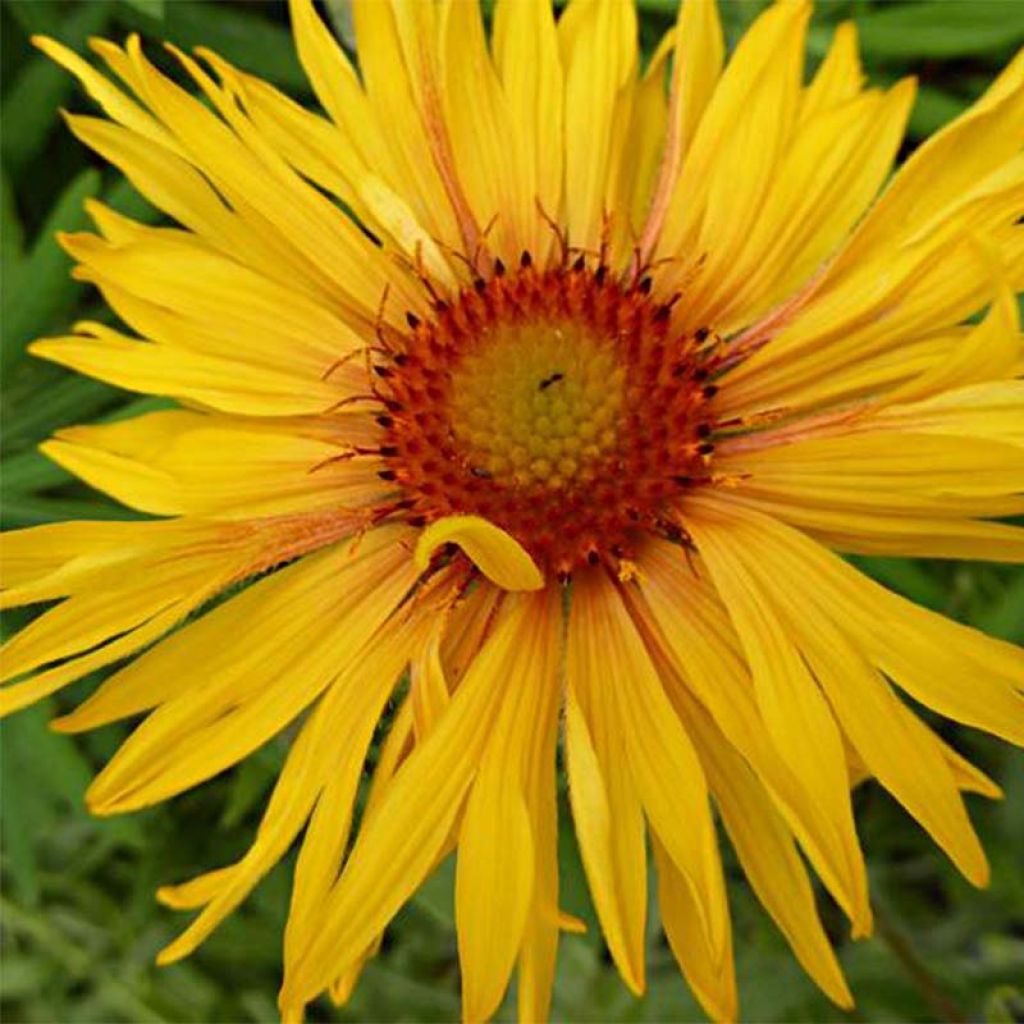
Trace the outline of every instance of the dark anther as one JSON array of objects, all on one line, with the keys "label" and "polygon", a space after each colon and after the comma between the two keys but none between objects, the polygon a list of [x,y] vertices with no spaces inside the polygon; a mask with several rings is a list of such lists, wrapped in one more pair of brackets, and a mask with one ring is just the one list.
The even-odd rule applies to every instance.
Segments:
[{"label": "dark anther", "polygon": [[399,455],[399,449],[397,446],[389,445],[385,445],[379,447],[379,453],[382,457],[387,458],[393,457]]},{"label": "dark anther", "polygon": [[573,270],[577,272],[582,272],[585,268],[586,264],[585,255],[580,255],[577,259],[573,265]]},{"label": "dark anther", "polygon": [[718,385],[710,384],[704,387],[702,392],[705,398],[710,399],[716,395],[719,389]]},{"label": "dark anther", "polygon": [[706,340],[710,333],[710,329],[705,326],[696,329],[694,337],[698,342],[702,342]]},{"label": "dark anther", "polygon": [[674,482],[681,486],[685,487],[690,486],[693,482],[693,477],[686,475],[678,475],[673,477]]},{"label": "dark anther", "polygon": [[593,566],[598,564],[600,560],[600,557],[597,551],[591,550],[587,555],[587,560],[589,564]]},{"label": "dark anther", "polygon": [[444,299],[439,299],[434,302],[433,308],[438,314],[442,314],[448,311],[449,305]]},{"label": "dark anther", "polygon": [[703,367],[695,369],[692,375],[692,379],[696,382],[702,382],[708,379],[710,373],[708,369]]},{"label": "dark anther", "polygon": [[607,266],[602,265],[597,268],[595,275],[595,281],[598,287],[602,286],[607,276]]},{"label": "dark anther", "polygon": [[683,532],[678,525],[668,522],[663,522],[661,525],[664,537],[671,542],[676,543],[681,542],[683,538]]},{"label": "dark anther", "polygon": [[494,265],[494,272],[495,276],[500,277],[505,274],[505,266],[503,262],[500,258],[495,258]]},{"label": "dark anther", "polygon": [[406,365],[408,361],[408,357],[403,353],[395,353],[392,358],[393,363],[400,367]]},{"label": "dark anther", "polygon": [[420,325],[420,320],[413,312],[407,312],[405,317],[410,328],[414,330]]},{"label": "dark anther", "polygon": [[532,257],[528,250],[523,250],[520,259],[520,266],[525,269],[531,266],[532,262]]},{"label": "dark anther", "polygon": [[485,479],[489,479],[492,477],[492,473],[485,467],[471,467],[470,472],[474,477]]},{"label": "dark anther", "polygon": [[407,510],[415,506],[415,499],[406,498],[396,502],[394,505],[394,510]]},{"label": "dark anther", "polygon": [[393,481],[397,478],[397,474],[391,470],[382,470],[377,473],[379,478],[386,481]]},{"label": "dark anther", "polygon": [[393,413],[400,413],[404,411],[404,406],[399,402],[393,399],[384,398],[382,401],[387,410]]},{"label": "dark anther", "polygon": [[639,282],[638,289],[642,294],[646,295],[650,293],[652,288],[652,280],[650,276],[645,277]]},{"label": "dark anther", "polygon": [[713,452],[715,447],[713,443],[708,442],[704,442],[697,446],[697,450],[698,454],[703,455],[709,455]]},{"label": "dark anther", "polygon": [[486,281],[482,278],[479,277],[474,280],[473,286],[475,290],[479,293],[483,293],[486,288]]},{"label": "dark anther", "polygon": [[712,429],[710,425],[706,423],[702,423],[697,426],[696,431],[698,438],[704,439],[710,436]]},{"label": "dark anther", "polygon": [[416,527],[423,527],[426,523],[426,517],[422,515],[418,515],[416,516],[411,516],[406,520],[409,525]]},{"label": "dark anther", "polygon": [[383,366],[374,366],[373,369],[376,374],[381,377],[384,378],[390,377],[392,375],[392,371],[388,368]]},{"label": "dark anther", "polygon": [[611,551],[613,555],[617,558],[622,559],[625,557],[626,553],[624,549],[621,545],[617,544],[612,546]]},{"label": "dark anther", "polygon": [[393,427],[394,421],[390,416],[384,415],[376,417],[377,424],[383,428],[387,429]]},{"label": "dark anther", "polygon": [[679,362],[672,368],[672,376],[677,379],[685,375],[688,369],[688,364],[685,362]]},{"label": "dark anther", "polygon": [[640,517],[640,514],[636,508],[629,507],[625,509],[627,516],[631,521],[638,521]]},{"label": "dark anther", "polygon": [[564,379],[564,373],[560,372],[555,372],[548,377],[540,381],[537,390],[544,391],[553,384]]},{"label": "dark anther", "polygon": [[663,304],[656,309],[653,316],[654,322],[664,322],[668,320],[671,314],[671,304]]}]

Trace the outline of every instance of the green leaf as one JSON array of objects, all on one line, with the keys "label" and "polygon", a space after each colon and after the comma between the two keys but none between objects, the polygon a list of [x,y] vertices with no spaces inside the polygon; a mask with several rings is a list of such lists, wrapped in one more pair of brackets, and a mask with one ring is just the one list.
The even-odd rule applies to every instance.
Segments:
[{"label": "green leaf", "polygon": [[955,57],[986,54],[994,50],[1007,50],[1024,41],[1024,4],[1005,0],[921,0],[909,3],[890,3],[874,6],[856,18],[863,51],[875,57],[889,57],[909,59]]},{"label": "green leaf", "polygon": [[3,858],[21,900],[31,906],[36,905],[39,899],[39,883],[32,838],[47,828],[45,803],[31,787],[25,786],[21,777],[21,767],[25,753],[19,719],[13,718],[5,721],[0,728],[0,777],[3,781],[3,799],[0,803],[0,829],[3,835]]},{"label": "green leaf", "polygon": [[19,271],[22,258],[24,240],[22,227],[18,213],[14,194],[8,175],[4,171],[0,180],[0,265],[4,281],[10,281]]},{"label": "green leaf", "polygon": [[150,224],[155,223],[162,217],[161,213],[146,200],[138,192],[127,178],[119,177],[110,187],[103,197],[104,203],[115,211],[142,223]]},{"label": "green leaf", "polygon": [[96,500],[85,500],[69,498],[15,495],[6,498],[3,510],[3,528],[9,529],[40,525],[67,520],[130,520],[142,518],[134,511],[112,503]]},{"label": "green leaf", "polygon": [[0,482],[7,497],[14,495],[28,495],[69,482],[72,478],[66,471],[36,450],[29,450],[4,459],[0,465]]},{"label": "green leaf", "polygon": [[351,53],[356,53],[356,41],[352,5],[352,0],[325,0],[325,9],[334,32],[347,50]]},{"label": "green leaf", "polygon": [[[3,131],[0,149],[5,167],[17,179],[22,171],[41,151],[50,133],[57,125],[57,110],[75,90],[74,78],[40,53],[27,61],[5,92],[0,112],[3,123]],[[101,32],[107,20],[109,9],[107,4],[93,1],[72,4],[67,15],[39,25],[38,30],[49,31],[62,42],[74,49],[81,49],[89,37]],[[53,9],[56,5],[39,3],[7,5],[16,7],[27,6]]]},{"label": "green leaf", "polygon": [[1018,573],[1006,586],[997,599],[974,617],[974,625],[988,633],[1011,641],[1024,642],[1024,573]]},{"label": "green leaf", "polygon": [[906,559],[862,556],[850,560],[879,582],[918,603],[935,610],[943,610],[948,606],[949,598],[946,589],[918,562]]},{"label": "green leaf", "polygon": [[249,812],[256,806],[275,780],[283,765],[285,753],[285,747],[272,744],[257,751],[244,760],[235,772],[221,819],[221,825],[226,828],[236,828]]},{"label": "green leaf", "polygon": [[165,16],[165,4],[164,0],[122,0],[123,3],[148,17],[159,20],[163,20]]},{"label": "green leaf", "polygon": [[965,99],[922,83],[918,88],[916,101],[908,125],[908,134],[917,138],[927,137],[962,113],[968,104]]},{"label": "green leaf", "polygon": [[[296,55],[293,40],[288,29],[261,16],[257,11],[263,6],[258,4],[253,8],[239,4],[209,3],[204,0],[176,0],[166,6],[164,21],[160,28],[160,37],[174,43],[186,50],[199,46],[205,46],[241,68],[285,87],[294,94],[309,95],[310,87]],[[117,12],[117,18],[127,27],[146,32],[152,25],[131,8],[122,5]]]},{"label": "green leaf", "polygon": [[[4,440],[11,448],[40,441],[57,428],[89,421],[123,397],[125,393],[98,380],[58,370],[42,362],[31,361],[19,368],[22,372],[17,380],[5,383]],[[45,401],[40,401],[40,395],[45,395]]]},{"label": "green leaf", "polygon": [[99,195],[100,175],[95,169],[84,171],[64,190],[40,231],[31,252],[14,275],[6,280],[3,292],[2,331],[3,365],[6,371],[22,356],[26,343],[45,330],[58,323],[61,317],[66,316],[83,286],[70,278],[71,259],[61,249],[54,236],[58,230],[75,231],[84,228],[89,221],[83,208],[84,200]]}]

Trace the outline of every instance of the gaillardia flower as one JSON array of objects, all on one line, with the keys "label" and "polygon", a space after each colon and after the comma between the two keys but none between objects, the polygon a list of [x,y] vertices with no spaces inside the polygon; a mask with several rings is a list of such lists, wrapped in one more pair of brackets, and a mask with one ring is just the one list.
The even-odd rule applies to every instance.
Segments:
[{"label": "gaillardia flower", "polygon": [[[87,794],[96,814],[133,811],[210,779],[295,722],[298,730],[253,846],[239,861],[158,893],[168,906],[200,912],[159,960],[185,957],[237,906],[304,828],[284,945],[283,1015],[292,1021],[324,990],[344,1001],[392,917],[443,857],[456,853],[456,913],[466,1019],[492,1015],[516,970],[520,1018],[540,1021],[548,1011],[559,931],[581,926],[558,907],[556,749],[561,748],[583,864],[610,953],[629,988],[643,992],[648,840],[654,854],[662,926],[693,991],[715,1019],[737,1014],[729,916],[714,820],[720,820],[756,893],[813,979],[840,1006],[852,1001],[817,915],[804,856],[862,937],[873,926],[850,786],[873,776],[916,818],[969,880],[983,886],[988,867],[960,795],[999,789],[940,739],[899,695],[1012,742],[1024,742],[1024,652],[917,607],[859,574],[840,552],[1024,562],[1024,532],[998,519],[1024,513],[1024,393],[1015,291],[1024,283],[1024,54],[971,107],[892,174],[915,83],[866,89],[853,25],[843,25],[809,84],[802,73],[808,5],[784,0],[758,18],[727,63],[714,3],[690,0],[641,75],[633,7],[618,0],[572,0],[557,22],[547,2],[498,0],[489,43],[476,4],[356,0],[357,71],[306,0],[291,3],[298,53],[327,117],[311,113],[213,54],[173,51],[199,96],[154,69],[138,42],[93,42],[112,79],[50,39],[37,44],[77,77],[108,117],[68,115],[69,127],[175,223],[151,228],[90,203],[98,232],[61,239],[126,327],[89,322],[31,347],[35,354],[137,392],[173,397],[181,407],[115,423],[62,430],[43,449],[79,477],[152,518],[142,522],[65,522],[6,535],[6,604],[59,601],[13,639],[5,651],[3,709],[13,711],[96,669],[140,652],[54,727],[67,733],[146,714]],[[354,837],[353,812],[371,739],[388,703],[399,699]]]}]

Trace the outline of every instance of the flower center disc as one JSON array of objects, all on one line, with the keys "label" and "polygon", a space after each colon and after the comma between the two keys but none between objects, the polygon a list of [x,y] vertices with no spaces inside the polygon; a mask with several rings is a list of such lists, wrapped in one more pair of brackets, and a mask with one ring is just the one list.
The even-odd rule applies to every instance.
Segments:
[{"label": "flower center disc", "polygon": [[507,487],[561,490],[581,482],[595,482],[607,457],[616,449],[625,395],[626,368],[619,362],[612,339],[597,335],[586,325],[566,320],[539,320],[497,324],[477,338],[474,348],[453,369],[448,403],[452,434],[468,458],[472,471]]},{"label": "flower center disc", "polygon": [[701,339],[673,334],[669,307],[651,299],[648,281],[626,286],[581,264],[538,272],[527,259],[515,273],[500,272],[449,302],[439,302],[431,323],[410,318],[411,333],[390,340],[391,362],[376,369],[382,380],[377,392],[389,411],[378,419],[386,433],[380,450],[388,465],[382,476],[401,485],[403,506],[414,521],[429,522],[447,515],[478,514],[513,535],[544,571],[564,576],[580,564],[604,561],[615,566],[631,556],[638,530],[678,536],[672,510],[684,487],[705,475],[710,451],[710,400],[714,392],[702,356]]}]

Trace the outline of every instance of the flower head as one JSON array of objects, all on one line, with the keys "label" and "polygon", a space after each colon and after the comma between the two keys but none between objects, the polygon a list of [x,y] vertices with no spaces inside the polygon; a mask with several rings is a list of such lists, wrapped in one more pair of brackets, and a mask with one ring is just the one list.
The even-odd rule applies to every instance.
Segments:
[{"label": "flower head", "polygon": [[[756,20],[727,63],[714,3],[691,0],[641,76],[633,7],[613,0],[572,0],[557,22],[547,2],[498,0],[489,47],[477,5],[355,1],[358,73],[306,0],[291,2],[298,52],[327,117],[311,113],[209,52],[176,56],[200,98],[155,69],[138,42],[93,44],[113,79],[50,39],[37,45],[76,76],[108,117],[67,115],[70,130],[124,173],[176,226],[146,227],[92,202],[97,231],[61,240],[133,335],[98,322],[32,345],[35,354],[138,392],[174,397],[181,407],[116,423],[63,430],[43,447],[60,464],[153,520],[127,523],[61,523],[5,536],[5,603],[59,601],[7,645],[2,710],[13,711],[96,669],[137,654],[55,727],[69,732],[147,715],[87,793],[97,814],[128,812],[174,795],[233,765],[291,723],[301,722],[253,847],[239,861],[158,893],[167,905],[200,913],[159,958],[171,963],[199,945],[304,831],[285,940],[281,1011],[292,1020],[323,990],[344,1001],[393,916],[442,858],[457,852],[456,906],[466,1019],[492,1015],[515,969],[521,1019],[546,1017],[560,932],[577,928],[558,902],[556,747],[563,748],[574,825],[604,938],[628,987],[643,992],[648,838],[654,851],[662,926],[695,994],[715,1019],[737,1014],[729,914],[712,813],[724,824],[753,888],[814,980],[841,1006],[852,1000],[819,920],[802,852],[861,936],[872,930],[865,871],[851,809],[851,781],[872,775],[903,804],[974,884],[989,871],[960,794],[999,789],[933,733],[900,696],[1019,744],[1024,740],[1024,652],[915,606],[859,574],[840,552],[1024,561],[1024,533],[998,519],[1024,513],[1024,389],[1015,291],[1024,281],[1024,55],[970,109],[919,149],[890,180],[915,83],[865,89],[853,26],[842,25],[816,75],[803,81],[806,3],[782,0]],[[370,739],[394,692],[400,693],[356,835],[351,822]]]}]

